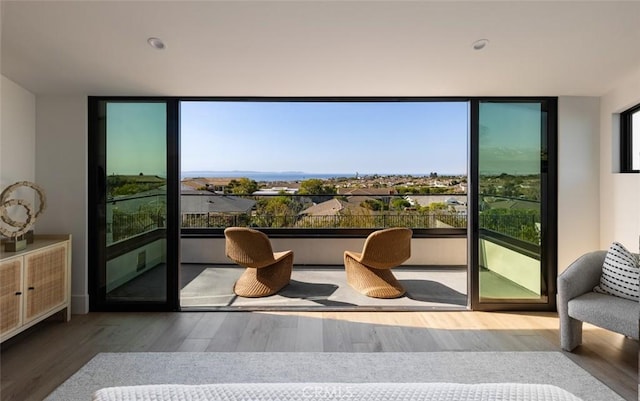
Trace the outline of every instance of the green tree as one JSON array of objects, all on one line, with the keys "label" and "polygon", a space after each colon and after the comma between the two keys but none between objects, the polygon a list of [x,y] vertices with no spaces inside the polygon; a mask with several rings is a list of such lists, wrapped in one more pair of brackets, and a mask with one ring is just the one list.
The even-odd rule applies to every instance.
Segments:
[{"label": "green tree", "polygon": [[452,191],[450,188],[446,187],[431,187],[429,193],[434,194],[441,194],[452,193]]},{"label": "green tree", "polygon": [[288,196],[279,195],[274,197],[259,199],[256,209],[256,215],[254,219],[254,225],[260,227],[289,227],[294,225],[301,207],[300,203],[299,203]]},{"label": "green tree", "polygon": [[380,226],[379,222],[380,216],[371,213],[364,209],[355,210],[351,209],[345,209],[340,212],[336,225],[342,228],[368,228]]},{"label": "green tree", "polygon": [[376,199],[369,199],[360,203],[360,206],[366,209],[372,210],[375,211],[381,211],[388,210],[388,206],[382,200]]},{"label": "green tree", "polygon": [[258,185],[256,181],[248,178],[242,177],[237,180],[233,179],[229,182],[224,192],[233,194],[238,195],[249,195],[258,190]]},{"label": "green tree", "polygon": [[394,188],[396,192],[400,195],[409,194],[420,194],[423,189],[427,187],[408,186],[404,186],[402,187],[396,187]]},{"label": "green tree", "polygon": [[124,181],[122,177],[118,175],[112,175],[107,177],[107,192],[109,196],[115,196],[115,192],[116,192],[118,188],[124,184]]},{"label": "green tree", "polygon": [[110,197],[132,195],[153,190],[158,188],[164,185],[164,182],[148,183],[140,183],[117,176],[112,176],[107,178],[107,191]]},{"label": "green tree", "polygon": [[448,208],[447,204],[443,202],[431,202],[427,207],[429,212],[440,211],[446,211]]},{"label": "green tree", "polygon": [[159,203],[152,203],[140,205],[136,211],[122,211],[116,208],[112,209],[112,229],[113,241],[117,241],[135,236],[139,234],[151,231],[155,229],[164,227],[166,212],[166,205],[163,202]]},{"label": "green tree", "polygon": [[511,209],[500,208],[484,210],[480,214],[480,227],[486,229],[498,232],[511,237],[535,244],[540,244],[540,239],[536,223],[540,222],[540,214],[539,210],[529,209]]},{"label": "green tree", "polygon": [[497,191],[495,185],[491,184],[490,184],[483,188],[483,191],[481,191],[484,195],[493,196],[497,194]]},{"label": "green tree", "polygon": [[298,194],[303,195],[333,195],[337,193],[335,186],[331,185],[325,185],[324,181],[320,179],[309,179],[301,182]]},{"label": "green tree", "polygon": [[520,195],[520,189],[515,183],[510,181],[506,183],[503,187],[502,191],[502,195],[506,197],[516,197]]},{"label": "green tree", "polygon": [[391,209],[394,210],[403,210],[411,206],[411,203],[403,198],[394,198],[391,202]]}]

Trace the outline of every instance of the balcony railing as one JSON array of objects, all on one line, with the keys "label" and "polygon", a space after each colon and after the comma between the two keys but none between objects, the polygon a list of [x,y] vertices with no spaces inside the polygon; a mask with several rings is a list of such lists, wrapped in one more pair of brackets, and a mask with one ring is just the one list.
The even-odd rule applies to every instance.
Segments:
[{"label": "balcony railing", "polygon": [[182,228],[225,228],[231,226],[240,226],[261,228],[265,227],[278,228],[373,228],[408,227],[417,229],[451,227],[462,228],[466,227],[467,215],[456,214],[436,213],[425,214],[393,213],[370,215],[276,215],[270,214],[252,215],[242,214],[232,215],[183,213],[182,218]]},{"label": "balcony railing", "polygon": [[136,194],[136,195],[117,197],[109,199],[106,205],[106,223],[107,245],[128,239],[141,234],[153,231],[157,229],[166,228],[166,209],[165,196],[162,194],[144,195]]},{"label": "balcony railing", "polygon": [[165,218],[164,214],[149,212],[138,212],[134,213],[114,213],[112,222],[108,226],[107,232],[111,227],[112,242],[117,242],[131,237],[140,234],[152,231],[161,228],[165,228]]},{"label": "balcony railing", "polygon": [[[259,200],[272,197],[268,196],[237,197],[255,200],[255,206],[244,212],[182,212],[181,217],[181,228],[220,229],[232,226],[242,226],[258,228],[293,228],[297,229],[352,228],[363,228],[378,229],[392,227],[409,227],[415,229],[467,228],[466,207],[462,204],[446,204],[446,194],[439,210],[429,211],[425,208],[407,207],[403,210],[371,210],[367,211],[348,209],[330,215],[324,214],[309,214],[302,212],[299,204],[293,213],[267,213],[260,205]],[[484,197],[483,206],[479,216],[479,225],[481,229],[496,232],[508,237],[538,245],[540,240],[540,221],[539,202],[508,198]],[[163,197],[139,197],[121,198],[107,205],[107,230],[113,243],[147,232],[165,227],[165,217],[166,209]],[[295,199],[295,195],[277,195],[284,199]],[[386,205],[392,204],[390,197],[385,197]],[[212,203],[203,199],[202,204]]]}]

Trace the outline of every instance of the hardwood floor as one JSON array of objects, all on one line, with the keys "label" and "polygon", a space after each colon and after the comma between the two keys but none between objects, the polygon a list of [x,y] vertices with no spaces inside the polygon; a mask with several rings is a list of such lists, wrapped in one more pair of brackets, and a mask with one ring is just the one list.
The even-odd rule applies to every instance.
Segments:
[{"label": "hardwood floor", "polygon": [[[553,313],[499,313],[457,311],[451,312],[199,312],[167,313],[95,313],[73,316],[70,322],[47,321],[3,343],[1,347],[1,400],[41,400],[99,352],[158,351],[174,352],[189,351],[306,351],[321,352],[502,351],[559,351],[557,314]],[[584,344],[573,353],[564,353],[627,400],[638,400],[638,342],[593,326],[585,325]],[[554,369],[542,365],[540,369]]]}]

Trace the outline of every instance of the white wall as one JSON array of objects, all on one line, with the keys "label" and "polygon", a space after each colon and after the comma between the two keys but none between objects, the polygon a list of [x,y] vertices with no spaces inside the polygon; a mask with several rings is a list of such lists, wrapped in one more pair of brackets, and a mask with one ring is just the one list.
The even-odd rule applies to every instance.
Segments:
[{"label": "white wall", "polygon": [[619,84],[616,88],[601,98],[573,97],[559,97],[558,140],[559,164],[558,191],[558,271],[563,271],[571,262],[584,253],[596,249],[607,249],[612,241],[619,241],[632,251],[638,252],[640,236],[640,174],[619,174],[619,113],[640,102],[640,72]]},{"label": "white wall", "polygon": [[[129,282],[138,276],[163,263],[166,263],[166,239],[160,239],[137,248],[133,251],[124,254],[107,261],[106,274],[106,291],[109,292],[125,283]],[[144,268],[138,270],[139,257],[142,252],[145,259]]]},{"label": "white wall", "polygon": [[72,253],[72,313],[88,313],[87,217],[88,211],[87,162],[88,164],[87,103],[87,96],[38,96],[36,104],[36,180],[47,192],[48,209],[37,223],[38,233],[69,233],[73,235]]},{"label": "white wall", "polygon": [[[47,199],[47,207],[34,226],[36,234],[71,233],[73,237],[72,252],[72,313],[86,313],[88,309],[87,260],[87,172],[87,107],[86,96],[62,97],[38,97],[5,77],[0,75],[1,118],[0,123],[0,189],[17,181],[27,180],[35,182],[44,189]],[[33,197],[33,192],[23,194]],[[19,197],[21,193],[17,190],[15,195]]]},{"label": "white wall", "polygon": [[[491,241],[481,238],[479,246],[479,263],[481,268],[484,268],[505,278],[538,295],[541,295],[541,264],[540,260],[532,258],[521,253],[507,248]],[[480,285],[482,286],[482,279]]]},{"label": "white wall", "polygon": [[[36,107],[36,98],[34,94],[4,76],[0,76],[0,111],[1,120],[0,127],[0,192],[8,186],[18,181],[35,181],[35,153],[36,131],[35,119]],[[26,200],[34,209],[40,207],[40,200],[36,198],[36,193],[30,189],[24,188],[19,188],[8,195],[12,198]],[[19,222],[26,221],[27,217],[26,211],[21,207],[10,207],[8,211],[9,216]],[[38,223],[33,228],[38,233]],[[32,210],[33,214],[37,210]]]},{"label": "white wall", "polygon": [[[36,181],[36,160],[35,152],[36,140],[36,125],[35,121],[36,109],[36,96],[4,76],[0,76],[1,81],[0,92],[1,101],[0,146],[0,190],[17,181]],[[15,197],[22,197],[19,195],[29,195],[33,196],[33,192],[21,194],[16,191]]]},{"label": "white wall", "polygon": [[599,237],[600,223],[599,216],[600,204],[599,181],[599,98],[589,97],[559,97],[558,102],[558,256],[557,261],[559,274],[573,261],[583,254],[599,247]]},{"label": "white wall", "polygon": [[[363,247],[365,239],[358,239],[350,238],[346,239],[326,238],[299,239],[291,238],[271,238],[273,251],[294,250],[294,263],[302,265],[343,265],[343,255],[345,250],[351,250],[359,252]],[[417,239],[412,239],[411,258],[403,264],[408,265],[467,265],[467,242],[465,238],[439,238]],[[184,263],[232,263],[225,255],[225,241],[223,237],[216,239],[182,239],[181,244],[181,258]]]},{"label": "white wall", "polygon": [[[632,249],[637,249],[640,221],[640,175],[612,173],[613,138],[612,115],[640,101],[640,79],[626,83],[603,98],[559,97],[559,186],[558,224],[559,232],[558,267],[560,271],[581,254],[595,248],[605,249],[614,238]],[[73,283],[72,288],[74,313],[83,313],[88,302],[87,258],[87,96],[67,97],[37,97],[37,144],[36,181],[44,185],[47,191],[50,208],[42,217],[38,224],[38,232],[71,232],[74,237]],[[297,259],[301,262],[315,260],[315,256],[330,259],[332,264],[341,257],[341,252],[324,253],[328,249],[359,249],[360,241],[341,242],[338,246],[319,247],[278,241],[273,247],[298,247]],[[441,254],[440,243],[427,240],[414,245],[415,252],[433,256]],[[190,240],[182,245],[185,254],[196,249],[210,249],[218,256],[223,253],[222,247]],[[431,252],[429,243],[436,245],[436,252]]]},{"label": "white wall", "polygon": [[630,107],[640,103],[640,70],[618,85],[611,91],[601,98],[600,107],[600,214],[600,232],[599,245],[601,249],[607,249],[613,240],[620,242],[632,251],[638,252],[640,237],[640,174],[619,174],[619,128],[617,123],[620,112],[624,111]]}]

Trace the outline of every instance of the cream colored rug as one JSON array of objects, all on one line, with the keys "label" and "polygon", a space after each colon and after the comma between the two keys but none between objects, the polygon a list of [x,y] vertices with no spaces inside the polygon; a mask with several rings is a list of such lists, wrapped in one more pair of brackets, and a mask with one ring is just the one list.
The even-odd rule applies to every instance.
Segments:
[{"label": "cream colored rug", "polygon": [[104,387],[150,384],[265,383],[291,382],[304,383],[334,382],[339,383],[408,383],[439,382],[462,383],[534,383],[555,385],[586,401],[625,401],[620,396],[559,352],[416,352],[410,353],[388,352],[371,353],[255,352],[215,352],[191,353],[102,353],[97,355],[49,396],[45,401],[89,401],[94,391]]}]

